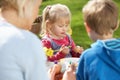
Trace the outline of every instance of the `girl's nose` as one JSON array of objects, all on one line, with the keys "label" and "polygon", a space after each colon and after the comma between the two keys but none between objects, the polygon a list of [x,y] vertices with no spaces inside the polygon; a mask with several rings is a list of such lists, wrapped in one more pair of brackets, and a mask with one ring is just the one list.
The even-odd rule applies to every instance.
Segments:
[{"label": "girl's nose", "polygon": [[67,31],[67,27],[64,25],[63,30],[66,31]]}]

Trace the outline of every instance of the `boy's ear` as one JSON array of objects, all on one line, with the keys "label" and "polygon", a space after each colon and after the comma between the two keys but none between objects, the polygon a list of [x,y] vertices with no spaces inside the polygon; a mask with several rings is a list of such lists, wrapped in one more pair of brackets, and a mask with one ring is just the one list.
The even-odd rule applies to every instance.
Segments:
[{"label": "boy's ear", "polygon": [[89,26],[85,21],[84,23],[87,33],[91,32],[91,30]]},{"label": "boy's ear", "polygon": [[118,29],[119,27],[120,21],[118,20],[117,24],[114,29],[114,31]]}]

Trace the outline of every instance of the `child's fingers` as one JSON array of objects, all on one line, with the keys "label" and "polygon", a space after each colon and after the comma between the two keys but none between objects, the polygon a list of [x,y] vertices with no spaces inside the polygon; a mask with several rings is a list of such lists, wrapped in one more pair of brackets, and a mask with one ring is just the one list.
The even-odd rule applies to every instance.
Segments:
[{"label": "child's fingers", "polygon": [[68,49],[70,48],[64,45],[62,45],[60,49],[61,52],[65,54],[69,54],[70,49]]},{"label": "child's fingers", "polygon": [[67,49],[68,47],[64,45],[61,46],[61,51]]},{"label": "child's fingers", "polygon": [[80,53],[84,51],[83,47],[77,46],[78,50],[79,48],[79,53]]},{"label": "child's fingers", "polygon": [[66,46],[63,44],[60,49],[61,52],[64,48]]},{"label": "child's fingers", "polygon": [[80,47],[80,50],[83,51],[84,50],[83,47]]},{"label": "child's fingers", "polygon": [[64,43],[61,47],[61,48],[65,47]]}]

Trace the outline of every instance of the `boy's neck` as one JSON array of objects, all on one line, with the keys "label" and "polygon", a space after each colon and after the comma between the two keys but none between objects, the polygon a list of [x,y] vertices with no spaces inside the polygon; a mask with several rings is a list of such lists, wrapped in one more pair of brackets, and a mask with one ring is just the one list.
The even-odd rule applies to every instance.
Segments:
[{"label": "boy's neck", "polygon": [[100,35],[95,32],[92,32],[90,36],[90,34],[88,34],[93,41],[95,41],[99,39],[100,40],[112,39],[113,38],[113,34],[111,33]]},{"label": "boy's neck", "polygon": [[106,35],[105,35],[98,37],[102,40],[111,39],[114,37],[110,34]]}]

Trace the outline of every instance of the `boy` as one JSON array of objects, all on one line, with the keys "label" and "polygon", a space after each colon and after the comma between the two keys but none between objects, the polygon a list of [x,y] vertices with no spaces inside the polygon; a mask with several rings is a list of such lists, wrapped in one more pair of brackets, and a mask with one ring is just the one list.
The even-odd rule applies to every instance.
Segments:
[{"label": "boy", "polygon": [[80,58],[79,65],[76,74],[76,79],[79,80],[120,80],[120,44],[120,39],[117,39],[113,38],[113,34],[114,32],[118,27],[118,8],[117,8],[115,3],[111,0],[90,0],[85,6],[83,9],[84,21],[85,27],[89,37],[94,41],[97,41],[90,46],[92,47],[83,52],[82,56]]},{"label": "boy", "polygon": [[94,41],[96,41],[90,46],[92,47],[84,51],[80,57],[80,59],[76,73],[76,79],[74,72],[75,72],[72,68],[72,66],[64,73],[63,78],[62,80],[120,80],[120,39],[113,38],[113,34],[114,32],[118,27],[118,9],[115,3],[111,0],[90,0],[85,6],[83,9],[84,20],[86,29],[87,32],[89,37]]}]

